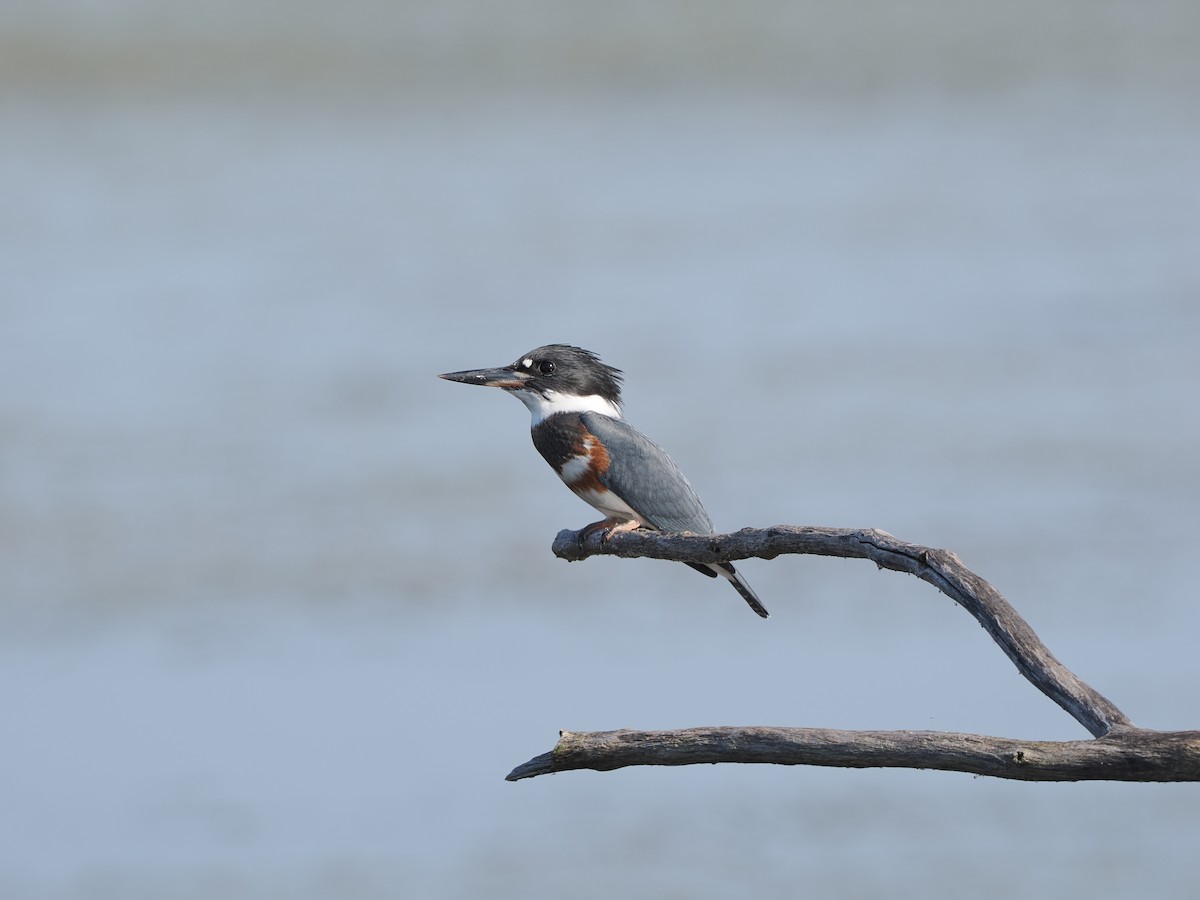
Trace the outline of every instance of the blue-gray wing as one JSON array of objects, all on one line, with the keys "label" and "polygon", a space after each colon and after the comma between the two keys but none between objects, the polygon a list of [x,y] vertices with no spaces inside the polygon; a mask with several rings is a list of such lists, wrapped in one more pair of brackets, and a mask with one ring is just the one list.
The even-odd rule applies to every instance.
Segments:
[{"label": "blue-gray wing", "polygon": [[700,499],[676,464],[664,450],[623,420],[597,413],[584,412],[581,416],[582,422],[607,450],[610,465],[599,477],[600,482],[624,501],[651,527],[664,531],[687,531],[699,533],[713,533],[713,524]]}]

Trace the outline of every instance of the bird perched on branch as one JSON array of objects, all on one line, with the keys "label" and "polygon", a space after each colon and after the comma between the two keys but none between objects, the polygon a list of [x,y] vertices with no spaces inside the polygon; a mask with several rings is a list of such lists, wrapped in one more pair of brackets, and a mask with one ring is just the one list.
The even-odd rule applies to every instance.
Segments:
[{"label": "bird perched on branch", "polygon": [[[606,517],[584,529],[585,535],[603,528],[605,542],[614,534],[644,528],[660,531],[713,534],[713,523],[697,494],[668,453],[627,423],[621,415],[621,371],[601,362],[597,354],[566,344],[550,344],[531,351],[509,366],[447,373],[438,377],[460,383],[496,387],[515,395],[532,413],[531,434],[534,445],[569,488]],[[769,614],[752,589],[729,562],[686,564],[710,577],[725,577],[755,612],[765,619]]]}]

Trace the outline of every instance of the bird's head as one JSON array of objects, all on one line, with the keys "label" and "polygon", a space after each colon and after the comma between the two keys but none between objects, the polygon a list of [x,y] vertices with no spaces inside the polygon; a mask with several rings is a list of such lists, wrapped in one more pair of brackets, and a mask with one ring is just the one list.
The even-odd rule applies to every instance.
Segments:
[{"label": "bird's head", "polygon": [[616,417],[620,417],[621,371],[603,363],[595,353],[567,344],[549,344],[530,351],[508,366],[470,370],[441,374],[440,378],[461,383],[496,387],[516,395],[532,412],[534,424],[555,413],[593,411]]}]

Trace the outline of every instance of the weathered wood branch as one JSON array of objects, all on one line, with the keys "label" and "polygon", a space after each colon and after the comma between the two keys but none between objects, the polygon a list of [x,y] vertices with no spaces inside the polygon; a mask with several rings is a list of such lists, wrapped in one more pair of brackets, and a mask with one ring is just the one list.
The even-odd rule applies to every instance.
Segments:
[{"label": "weathered wood branch", "polygon": [[608,770],[637,765],[667,766],[721,763],[764,763],[858,768],[883,767],[934,769],[1030,781],[1200,781],[1200,731],[1158,732],[1142,729],[1125,729],[1097,739],[1060,742],[1029,741],[971,734],[915,731],[850,731],[811,728],[739,727],[712,727],[662,731],[563,732],[555,749],[515,768],[506,778],[511,781],[576,769]]},{"label": "weathered wood branch", "polygon": [[733,561],[749,558],[772,559],[784,553],[870,559],[882,568],[909,573],[933,585],[973,615],[1027,679],[1079,721],[1094,736],[1104,735],[1113,728],[1133,724],[1118,708],[1059,662],[1028,624],[993,586],[966,568],[955,553],[907,543],[877,529],[845,529],[782,525],[763,529],[746,528],[732,534],[707,536],[638,531],[613,536],[606,544],[597,532],[581,540],[581,532],[560,531],[552,548],[557,557],[574,561],[598,554],[700,562]]},{"label": "weathered wood branch", "polygon": [[1060,781],[1087,780],[1200,781],[1200,731],[1160,732],[1137,728],[1119,708],[1059,662],[1022,617],[993,586],[968,569],[954,553],[907,543],[877,529],[844,529],[782,525],[764,529],[747,528],[727,535],[687,535],[640,531],[618,534],[605,542],[600,534],[562,530],[552,546],[558,557],[574,562],[597,554],[697,562],[734,561],[749,558],[771,559],[786,553],[869,559],[882,568],[909,573],[931,584],[972,614],[1020,671],[1036,687],[1065,710],[1093,735],[1093,740],[1061,742],[1028,741],[968,734],[904,731],[839,731],[813,728],[725,727],[663,731],[563,732],[555,749],[514,769],[508,781],[581,768],[608,770],[631,765],[680,765],[727,762],[864,767],[930,768],[1025,780]]}]

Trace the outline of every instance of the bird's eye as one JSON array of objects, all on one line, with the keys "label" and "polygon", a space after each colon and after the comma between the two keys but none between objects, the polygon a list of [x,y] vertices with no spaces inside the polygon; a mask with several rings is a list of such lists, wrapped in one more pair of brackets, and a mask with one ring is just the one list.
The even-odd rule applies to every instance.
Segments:
[{"label": "bird's eye", "polygon": [[554,373],[556,369],[556,366],[554,362],[549,360],[539,362],[538,366],[540,373],[544,375],[550,375]]}]

